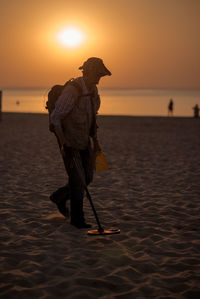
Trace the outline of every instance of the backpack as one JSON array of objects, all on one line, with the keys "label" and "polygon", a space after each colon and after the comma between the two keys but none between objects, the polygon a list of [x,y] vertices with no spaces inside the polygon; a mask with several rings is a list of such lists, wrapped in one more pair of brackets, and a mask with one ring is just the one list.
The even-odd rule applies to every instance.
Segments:
[{"label": "backpack", "polygon": [[[79,94],[79,97],[83,96],[82,95],[82,89],[80,85],[73,79],[69,79],[64,85],[54,85],[50,90],[48,93],[48,100],[46,103],[46,107],[44,107],[48,110],[49,116],[49,120],[50,120],[50,114],[52,113],[55,108],[56,101],[57,101],[59,97],[62,93],[65,87],[68,85],[74,86],[77,90]],[[49,129],[52,133],[54,130],[53,131],[53,126],[51,123],[50,125],[50,121],[49,122]]]},{"label": "backpack", "polygon": [[78,91],[80,97],[82,94],[82,89],[80,85],[73,79],[69,79],[64,85],[54,85],[50,90],[48,93],[48,101],[46,103],[46,107],[44,107],[48,110],[49,114],[51,114],[55,108],[55,104],[57,100],[62,93],[65,87],[68,85],[74,86]]},{"label": "backpack", "polygon": [[50,90],[48,93],[48,100],[46,103],[46,107],[44,107],[48,110],[49,114],[49,130],[52,132],[54,132],[54,127],[50,122],[50,115],[53,111],[55,108],[56,101],[57,101],[59,97],[62,93],[65,87],[68,85],[74,86],[77,90],[79,95],[78,98],[79,100],[81,97],[88,96],[93,96],[93,93],[83,94],[82,88],[81,87],[74,79],[70,79],[63,85],[54,85]]}]

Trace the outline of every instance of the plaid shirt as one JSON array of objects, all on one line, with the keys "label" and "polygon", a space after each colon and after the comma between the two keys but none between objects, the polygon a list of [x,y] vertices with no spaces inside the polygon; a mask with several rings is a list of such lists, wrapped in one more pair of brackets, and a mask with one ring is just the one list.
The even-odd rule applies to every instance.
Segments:
[{"label": "plaid shirt", "polygon": [[[75,103],[75,99],[73,94],[70,91],[70,87],[68,92],[66,87],[66,91],[61,94],[56,102],[54,111],[51,113],[50,118],[51,123],[56,126],[61,125],[61,121],[71,112],[73,108]],[[93,115],[93,110],[90,98],[90,96],[87,96],[86,107],[89,118],[89,122],[91,126],[92,123]],[[87,88],[83,79],[83,77],[80,77],[76,79],[80,85],[82,89],[83,93],[83,95],[86,94],[90,93]],[[96,114],[99,109],[100,105],[100,99],[97,93],[97,101]]]}]

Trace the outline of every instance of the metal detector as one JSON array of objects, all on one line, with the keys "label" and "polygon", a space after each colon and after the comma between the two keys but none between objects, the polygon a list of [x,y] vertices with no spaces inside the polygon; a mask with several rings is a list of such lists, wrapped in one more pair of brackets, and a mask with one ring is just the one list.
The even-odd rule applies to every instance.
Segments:
[{"label": "metal detector", "polygon": [[116,234],[120,233],[120,229],[117,228],[105,229],[101,226],[99,219],[97,214],[89,192],[87,186],[85,182],[85,178],[84,178],[79,166],[75,157],[73,153],[72,155],[72,159],[77,170],[79,176],[86,192],[86,195],[89,201],[93,211],[98,227],[98,229],[90,230],[88,232],[89,235],[101,235]]}]

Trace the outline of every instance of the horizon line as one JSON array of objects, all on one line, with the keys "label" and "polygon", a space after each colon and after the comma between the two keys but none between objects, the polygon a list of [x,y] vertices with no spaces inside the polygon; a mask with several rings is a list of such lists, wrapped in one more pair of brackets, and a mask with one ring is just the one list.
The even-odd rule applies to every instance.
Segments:
[{"label": "horizon line", "polygon": [[[108,87],[98,86],[99,89],[136,89],[134,90],[143,89],[169,89],[173,90],[178,89],[187,90],[196,89],[196,90],[200,89],[200,85],[198,88],[197,86],[191,87],[169,87],[171,86],[167,87],[149,86],[145,87],[137,86],[138,87],[134,86],[123,87],[117,86],[112,86]],[[52,88],[53,85],[49,86],[3,86],[1,87],[0,85],[0,90],[7,89],[42,89],[48,89]]]}]

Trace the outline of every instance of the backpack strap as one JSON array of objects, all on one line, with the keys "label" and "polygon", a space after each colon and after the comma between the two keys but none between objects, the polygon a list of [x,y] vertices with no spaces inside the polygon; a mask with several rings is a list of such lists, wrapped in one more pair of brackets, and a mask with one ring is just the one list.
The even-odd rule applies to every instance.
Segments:
[{"label": "backpack strap", "polygon": [[82,96],[83,91],[82,93],[82,86],[81,88],[80,84],[77,83],[74,79],[73,77],[72,79],[68,80],[64,85],[64,87],[70,85],[70,86],[74,86],[77,91],[78,91],[79,95],[79,97]]},{"label": "backpack strap", "polygon": [[69,80],[64,84],[64,87],[68,85],[74,86],[77,90],[79,94],[78,98],[88,96],[92,97],[93,95],[94,97],[94,92],[89,93],[85,94],[83,94],[83,91],[81,85],[73,78]]}]

